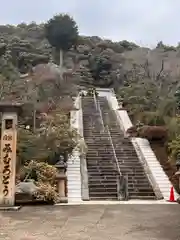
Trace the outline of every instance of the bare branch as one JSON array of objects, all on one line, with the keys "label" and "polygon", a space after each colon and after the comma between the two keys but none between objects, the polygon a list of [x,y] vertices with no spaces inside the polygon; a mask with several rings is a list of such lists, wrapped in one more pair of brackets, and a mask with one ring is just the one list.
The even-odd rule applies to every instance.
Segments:
[{"label": "bare branch", "polygon": [[159,80],[163,71],[164,71],[164,60],[162,60],[161,67],[160,71],[159,72],[156,76],[156,80]]}]

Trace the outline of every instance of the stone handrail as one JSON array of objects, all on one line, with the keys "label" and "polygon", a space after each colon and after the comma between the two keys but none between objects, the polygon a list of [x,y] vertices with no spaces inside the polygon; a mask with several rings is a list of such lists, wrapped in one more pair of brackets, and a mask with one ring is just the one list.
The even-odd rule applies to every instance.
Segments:
[{"label": "stone handrail", "polygon": [[[139,145],[139,140],[144,143],[149,144],[148,140],[147,139],[137,138],[132,138],[132,140],[131,141],[135,149],[139,159],[144,169],[150,183],[157,198],[158,200],[163,199],[163,194],[162,194],[160,189],[155,179],[154,178],[154,177],[151,170],[150,169],[148,165],[145,157],[143,152],[142,151],[140,143]],[[151,150],[150,144],[149,147]],[[156,158],[155,154],[154,157],[155,158]]]},{"label": "stone handrail", "polygon": [[[87,165],[86,161],[86,157],[85,153],[80,153],[80,162],[81,180],[81,185],[82,199],[87,201],[88,199],[89,201],[89,193],[88,180]],[[75,101],[75,107],[80,110],[76,111],[76,118],[78,118],[77,123],[77,127],[76,125],[79,134],[81,138],[84,142],[83,129],[83,115],[82,104],[81,93],[79,93],[79,94]]]},{"label": "stone handrail", "polygon": [[103,128],[104,133],[106,130],[109,137],[110,143],[112,147],[113,153],[115,160],[117,168],[117,169],[120,177],[122,175],[120,170],[118,161],[115,150],[112,139],[109,129],[108,125],[105,126],[102,114],[101,108],[99,102],[100,101],[97,101],[96,97],[95,100],[96,106],[98,110],[100,115],[101,121]]},{"label": "stone handrail", "polygon": [[[141,149],[141,146],[139,145],[138,138],[132,138],[131,141],[137,154],[140,161],[142,165],[152,187],[157,198],[158,199],[162,199],[163,197],[163,196],[158,185],[157,186],[156,180],[155,180],[151,170],[150,169],[148,165],[145,157],[144,154]],[[122,128],[123,125],[124,134],[126,135],[126,133],[127,129],[133,126],[131,121],[126,110],[117,110],[116,113],[118,119]],[[149,141],[145,139],[141,139],[141,142],[147,142]],[[149,147],[151,150],[150,146]],[[155,155],[154,156],[155,158]]]}]

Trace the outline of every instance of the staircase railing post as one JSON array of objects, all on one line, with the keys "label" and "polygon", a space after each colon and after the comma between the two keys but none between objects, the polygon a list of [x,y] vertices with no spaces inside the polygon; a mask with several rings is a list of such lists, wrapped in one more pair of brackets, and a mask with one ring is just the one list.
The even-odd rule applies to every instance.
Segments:
[{"label": "staircase railing post", "polygon": [[128,175],[126,175],[125,177],[124,175],[125,183],[125,200],[127,201],[129,199],[128,186]]},{"label": "staircase railing post", "polygon": [[118,177],[117,175],[117,186],[118,200],[121,201],[127,201],[128,199],[128,176],[119,175]]},{"label": "staircase railing post", "polygon": [[118,175],[116,176],[117,188],[117,197],[120,202],[120,176]]}]

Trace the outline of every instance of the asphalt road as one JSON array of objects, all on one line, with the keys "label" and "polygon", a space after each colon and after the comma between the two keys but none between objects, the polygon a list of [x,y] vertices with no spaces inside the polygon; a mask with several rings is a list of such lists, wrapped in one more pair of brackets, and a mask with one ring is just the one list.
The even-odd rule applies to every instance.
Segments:
[{"label": "asphalt road", "polygon": [[180,205],[171,205],[100,205],[60,206],[25,207],[16,212],[0,212],[0,239],[7,240],[87,240],[158,240],[180,240]]}]

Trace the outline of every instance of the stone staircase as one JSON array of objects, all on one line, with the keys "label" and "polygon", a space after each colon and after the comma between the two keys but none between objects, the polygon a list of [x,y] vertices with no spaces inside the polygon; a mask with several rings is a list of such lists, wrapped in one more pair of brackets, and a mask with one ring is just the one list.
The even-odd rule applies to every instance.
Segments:
[{"label": "stone staircase", "polygon": [[135,150],[130,140],[124,137],[124,133],[121,129],[115,113],[109,106],[108,101],[106,97],[98,97],[98,102],[99,102],[102,113],[104,124],[108,126],[111,136],[116,155],[122,175],[128,176],[128,190],[130,199],[156,199],[153,189],[144,171],[143,167],[140,162]]},{"label": "stone staircase", "polygon": [[67,174],[68,182],[67,180],[68,198],[68,202],[80,202],[82,201],[81,186],[81,181],[80,164],[80,160],[78,151],[73,151],[72,158],[71,156],[68,160]]},{"label": "stone staircase", "polygon": [[[130,139],[125,137],[125,134],[128,128],[132,126],[132,124],[126,111],[118,108],[118,103],[115,95],[112,89],[98,89],[99,96],[98,101],[92,97],[83,97],[81,105],[81,99],[77,98],[76,108],[81,110],[71,112],[71,125],[78,129],[79,134],[85,138],[86,143],[88,146],[88,152],[86,158],[80,159],[78,151],[73,151],[73,156],[68,161],[67,177],[68,179],[68,202],[79,202],[82,200],[118,200],[120,195],[118,190],[119,184],[119,172],[124,176],[128,176],[128,181],[129,199],[163,199],[168,200],[169,196],[169,191],[172,185],[159,163],[148,142],[146,139],[134,138]],[[177,199],[178,195],[175,191],[175,198]]]},{"label": "stone staircase", "polygon": [[[82,200],[81,181],[81,177],[80,164],[81,166],[79,153],[80,152],[75,149],[74,149],[71,157],[69,157],[67,164],[67,184],[68,194],[67,192],[68,198],[68,202],[81,202]],[[71,127],[76,128],[79,134],[80,134],[80,130],[79,121],[81,110],[77,110],[79,111],[71,111]],[[78,96],[75,102],[74,106],[78,109],[80,108],[80,102],[81,100],[79,96]]]},{"label": "stone staircase", "polygon": [[104,130],[100,112],[96,106],[96,102],[93,97],[82,97],[83,120],[84,138],[88,147],[88,152],[86,156],[88,174],[89,196],[89,200],[117,200],[118,196],[117,191],[117,177],[118,173],[112,146],[110,142],[108,132]]}]

